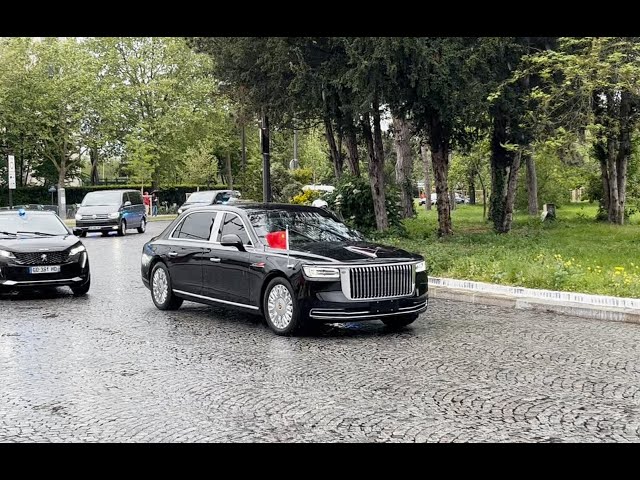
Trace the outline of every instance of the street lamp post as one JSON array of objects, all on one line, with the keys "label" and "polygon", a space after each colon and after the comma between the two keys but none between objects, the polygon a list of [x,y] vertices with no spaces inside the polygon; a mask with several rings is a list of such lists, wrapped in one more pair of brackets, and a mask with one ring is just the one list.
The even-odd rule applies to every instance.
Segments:
[{"label": "street lamp post", "polygon": [[263,202],[268,203],[272,202],[272,197],[270,175],[270,163],[269,140],[269,131],[268,116],[264,113],[262,117],[261,134],[261,141],[263,160]]}]

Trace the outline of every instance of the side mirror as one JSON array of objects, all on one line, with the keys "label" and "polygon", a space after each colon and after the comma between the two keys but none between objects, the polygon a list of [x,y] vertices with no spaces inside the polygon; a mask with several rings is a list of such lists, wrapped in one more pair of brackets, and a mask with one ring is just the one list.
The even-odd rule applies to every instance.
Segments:
[{"label": "side mirror", "polygon": [[222,236],[221,242],[220,242],[222,246],[226,246],[235,247],[240,251],[246,251],[242,242],[239,236],[235,234],[227,234]]},{"label": "side mirror", "polygon": [[127,201],[124,203],[124,207],[128,207],[132,205],[131,201]]}]

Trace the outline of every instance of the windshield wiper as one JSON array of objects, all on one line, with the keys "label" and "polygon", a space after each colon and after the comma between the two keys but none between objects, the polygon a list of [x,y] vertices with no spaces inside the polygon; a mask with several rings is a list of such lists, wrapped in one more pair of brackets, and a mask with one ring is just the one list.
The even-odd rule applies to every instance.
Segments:
[{"label": "windshield wiper", "polygon": [[13,232],[4,231],[0,231],[0,234],[4,235],[17,236],[17,234]]},{"label": "windshield wiper", "polygon": [[30,231],[18,231],[15,233],[20,234],[31,234],[43,236],[57,236],[59,235],[44,232]]}]

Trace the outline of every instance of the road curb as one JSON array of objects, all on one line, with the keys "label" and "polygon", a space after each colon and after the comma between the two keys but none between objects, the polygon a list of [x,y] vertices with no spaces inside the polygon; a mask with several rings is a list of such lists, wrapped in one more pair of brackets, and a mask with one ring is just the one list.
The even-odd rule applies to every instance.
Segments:
[{"label": "road curb", "polygon": [[541,311],[607,321],[633,323],[640,324],[640,299],[592,295],[569,292],[562,292],[496,285],[486,283],[433,277],[429,277],[429,284],[430,297],[479,304],[499,306],[520,310]]}]

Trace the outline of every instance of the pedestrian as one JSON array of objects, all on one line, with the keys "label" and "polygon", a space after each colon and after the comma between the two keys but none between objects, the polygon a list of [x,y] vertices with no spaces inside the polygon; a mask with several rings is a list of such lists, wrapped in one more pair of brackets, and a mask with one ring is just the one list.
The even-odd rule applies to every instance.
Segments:
[{"label": "pedestrian", "polygon": [[152,216],[154,216],[154,217],[158,215],[159,199],[159,198],[156,192],[154,192],[152,198],[152,207],[153,211]]},{"label": "pedestrian", "polygon": [[145,191],[143,195],[143,200],[145,207],[145,209],[148,216],[151,212],[151,196]]}]

